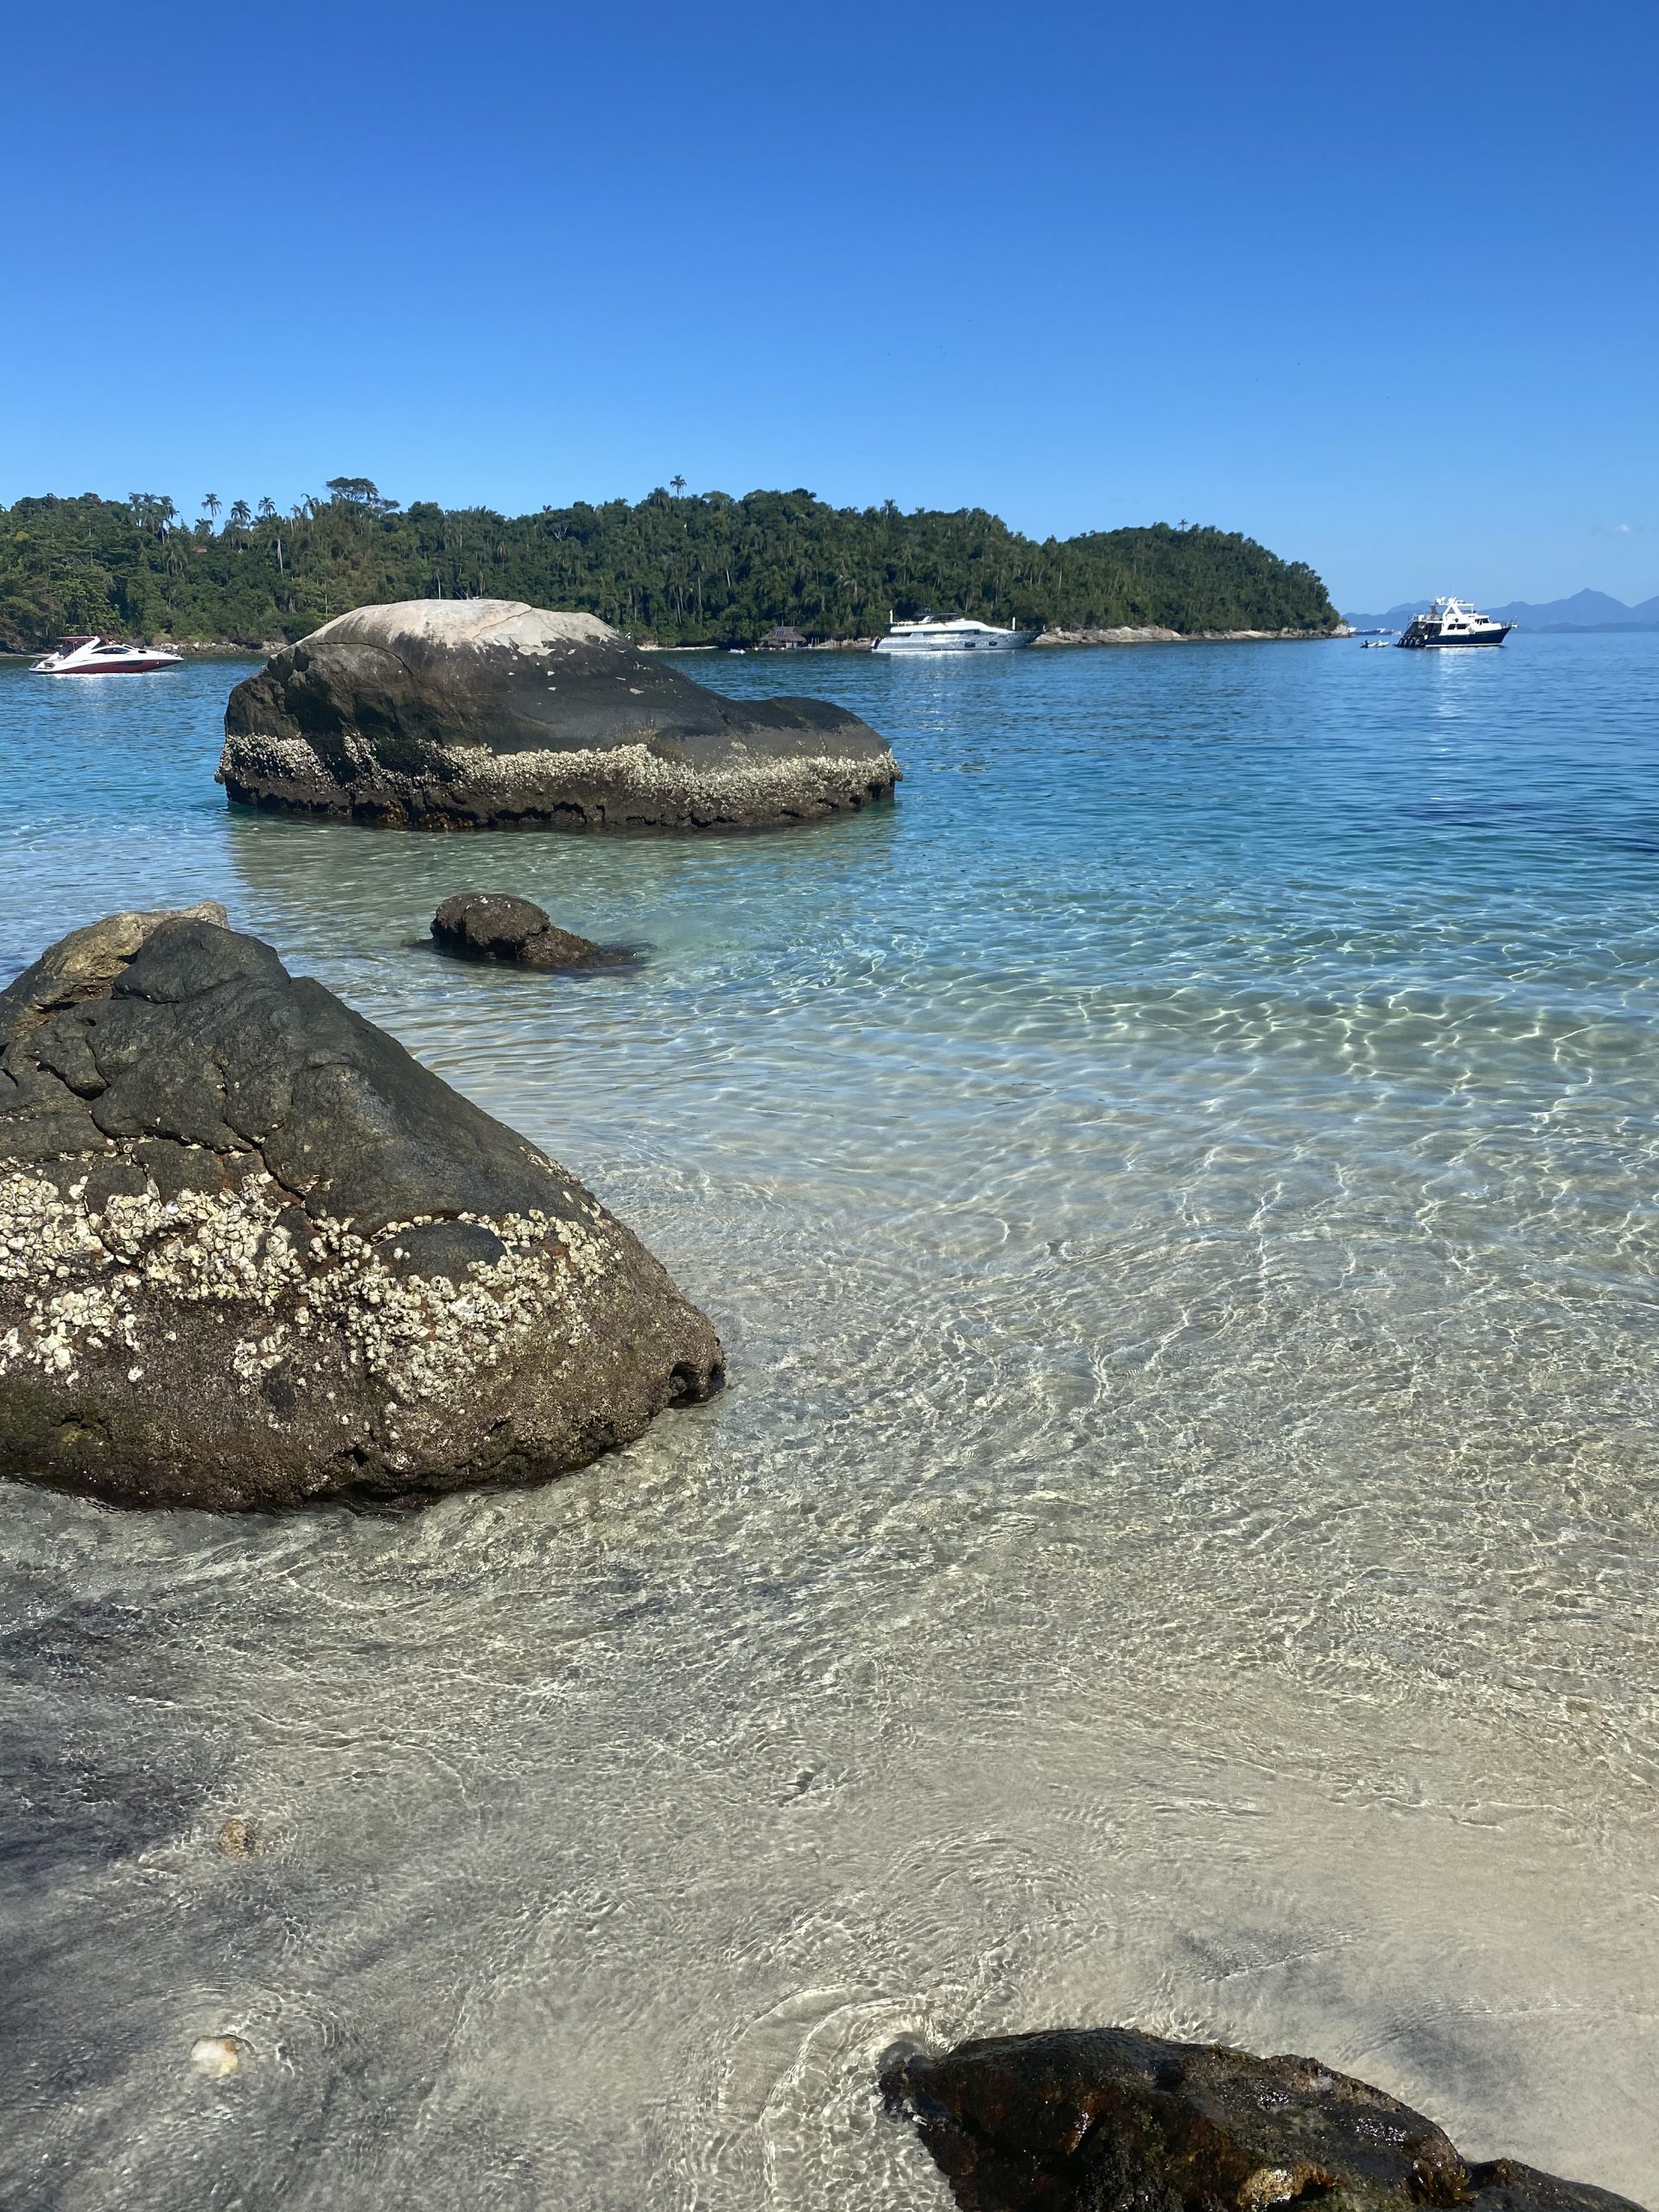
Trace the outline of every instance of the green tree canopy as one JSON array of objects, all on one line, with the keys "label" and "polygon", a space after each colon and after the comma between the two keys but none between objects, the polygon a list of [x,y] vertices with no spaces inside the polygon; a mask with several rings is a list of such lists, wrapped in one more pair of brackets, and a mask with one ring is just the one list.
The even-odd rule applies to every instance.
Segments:
[{"label": "green tree canopy", "polygon": [[817,641],[880,634],[891,615],[965,614],[1003,626],[1075,627],[1157,625],[1187,633],[1242,629],[1330,631],[1339,620],[1318,575],[1236,531],[1167,523],[1035,542],[986,512],[835,508],[804,491],[688,494],[660,487],[639,502],[578,503],[520,517],[416,502],[402,512],[368,478],[340,476],[284,518],[269,498],[233,501],[224,529],[184,525],[174,501],[159,494],[27,498],[0,512],[0,646],[34,651],[72,626],[258,645],[296,639],[355,605],[423,597],[497,597],[593,612],[639,639],[672,645],[750,642],[782,623]]}]

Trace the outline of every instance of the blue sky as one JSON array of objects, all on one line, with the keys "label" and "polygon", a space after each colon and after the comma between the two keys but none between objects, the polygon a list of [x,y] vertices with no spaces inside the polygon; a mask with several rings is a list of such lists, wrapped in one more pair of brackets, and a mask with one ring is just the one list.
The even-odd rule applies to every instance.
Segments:
[{"label": "blue sky", "polygon": [[44,490],[295,499],[337,473],[372,475],[391,496],[522,509],[644,492],[678,473],[696,489],[805,486],[837,503],[988,506],[1038,536],[1167,518],[1236,526],[1319,568],[1342,605],[1378,607],[1422,591],[1542,599],[1591,585],[1630,601],[1659,592],[1658,5],[1422,8],[1371,17],[1278,5],[800,10],[337,4],[86,4],[14,12],[7,30],[0,143],[11,266],[0,300],[0,499]]}]

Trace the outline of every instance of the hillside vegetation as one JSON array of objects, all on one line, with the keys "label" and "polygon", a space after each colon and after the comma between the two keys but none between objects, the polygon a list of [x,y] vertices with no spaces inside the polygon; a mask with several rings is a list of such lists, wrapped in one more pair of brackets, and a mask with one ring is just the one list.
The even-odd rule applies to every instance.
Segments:
[{"label": "hillside vegetation", "polygon": [[660,489],[637,504],[577,505],[510,518],[484,509],[448,511],[422,502],[400,510],[363,479],[334,479],[327,494],[282,514],[270,502],[224,504],[209,494],[200,519],[186,522],[168,499],[25,498],[0,511],[0,647],[33,651],[66,632],[109,630],[141,637],[259,644],[296,639],[356,605],[409,598],[489,596],[594,612],[641,641],[749,644],[776,623],[793,624],[813,640],[874,635],[893,613],[964,613],[995,623],[1064,628],[1157,625],[1183,632],[1333,628],[1339,620],[1318,575],[1241,535],[1199,526],[1157,524],[1035,543],[987,512],[836,509],[804,491],[682,496]]}]

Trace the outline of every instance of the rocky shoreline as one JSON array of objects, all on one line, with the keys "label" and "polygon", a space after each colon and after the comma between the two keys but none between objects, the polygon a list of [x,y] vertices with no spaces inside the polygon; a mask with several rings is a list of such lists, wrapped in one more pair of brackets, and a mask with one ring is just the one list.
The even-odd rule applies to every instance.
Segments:
[{"label": "rocky shoreline", "polygon": [[[1357,635],[1346,623],[1331,630],[1293,629],[1184,632],[1159,626],[1047,630],[1032,642],[1038,646],[1110,646],[1158,643],[1253,641],[1303,641]],[[143,641],[158,643],[191,660],[270,658],[292,650],[287,640],[278,639],[245,644],[226,639],[182,639],[170,637]],[[669,645],[650,638],[632,641],[641,654],[728,653],[735,649],[714,642]],[[816,654],[873,652],[880,638],[810,639],[797,650]],[[0,659],[35,660],[43,649],[0,649]],[[740,649],[746,655],[759,653],[760,647],[751,645]]]},{"label": "rocky shoreline", "polygon": [[1046,631],[1033,642],[1038,647],[1084,646],[1120,646],[1147,644],[1254,641],[1307,641],[1352,636],[1353,632],[1344,624],[1334,629],[1235,630],[1185,633],[1160,626]]},{"label": "rocky shoreline", "polygon": [[[160,633],[152,636],[137,635],[129,629],[120,633],[136,643],[159,646],[178,653],[188,661],[240,660],[267,658],[287,649],[285,640],[269,640],[252,643],[240,643],[226,639],[179,639]],[[50,643],[29,648],[0,646],[0,662],[16,660],[32,664],[52,649]]]},{"label": "rocky shoreline", "polygon": [[[1274,630],[1249,629],[1186,632],[1160,626],[1126,626],[1102,628],[1054,628],[1039,632],[1032,642],[1034,646],[1114,646],[1145,644],[1251,641],[1309,641],[1357,634],[1344,623],[1333,629],[1287,628]],[[813,652],[872,652],[880,640],[874,636],[856,639],[810,640],[797,650]],[[718,652],[724,649],[715,645],[666,646],[647,640],[639,649],[649,652]],[[752,653],[760,649],[751,646],[744,650]]]}]

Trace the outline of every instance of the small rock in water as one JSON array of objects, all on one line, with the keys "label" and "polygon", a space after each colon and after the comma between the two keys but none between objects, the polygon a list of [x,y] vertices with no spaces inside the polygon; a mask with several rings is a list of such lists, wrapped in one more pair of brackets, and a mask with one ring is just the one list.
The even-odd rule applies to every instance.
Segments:
[{"label": "small rock in water", "polygon": [[218,1841],[220,1851],[229,1858],[245,1859],[259,1855],[264,1848],[262,1839],[255,1823],[238,1815],[227,1820],[219,1832]]},{"label": "small rock in water", "polygon": [[911,2117],[963,2212],[1268,2212],[1268,2208],[1317,2197],[1324,2212],[1410,2212],[1425,2206],[1484,2212],[1639,2212],[1629,2201],[1590,2184],[1567,2181],[1507,2159],[1466,2163],[1438,2125],[1382,2091],[1300,2056],[1258,2057],[1217,2044],[1198,2046],[1112,2028],[1049,2031],[970,2042],[937,2056],[895,2050],[882,2067],[881,2085],[888,2111]]},{"label": "small rock in water", "polygon": [[431,935],[440,950],[462,957],[545,969],[589,965],[619,957],[590,940],[556,927],[544,910],[530,900],[505,893],[472,892],[455,894],[440,904],[431,925]]},{"label": "small rock in water", "polygon": [[222,2078],[237,2071],[251,2048],[245,2040],[234,2035],[198,2037],[192,2044],[189,2061],[197,2070],[213,2078]]}]

